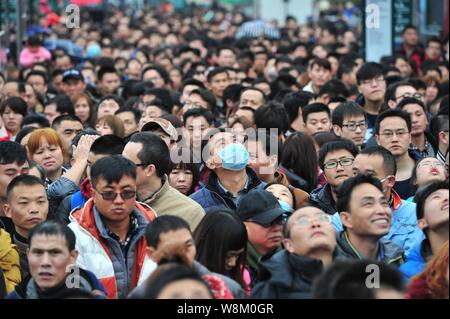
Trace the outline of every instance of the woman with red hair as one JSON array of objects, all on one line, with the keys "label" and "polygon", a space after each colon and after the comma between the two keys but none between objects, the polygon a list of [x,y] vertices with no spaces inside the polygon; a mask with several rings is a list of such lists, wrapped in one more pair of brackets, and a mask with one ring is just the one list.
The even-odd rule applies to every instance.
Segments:
[{"label": "woman with red hair", "polygon": [[411,280],[409,289],[406,295],[407,299],[449,299],[449,242],[447,241],[442,247],[439,252],[427,265],[425,270]]}]

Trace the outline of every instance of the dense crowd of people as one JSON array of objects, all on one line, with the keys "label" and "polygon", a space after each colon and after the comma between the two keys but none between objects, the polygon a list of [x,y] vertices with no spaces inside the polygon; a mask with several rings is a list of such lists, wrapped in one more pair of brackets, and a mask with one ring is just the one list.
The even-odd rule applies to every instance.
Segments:
[{"label": "dense crowd of people", "polygon": [[[364,61],[359,33],[341,20],[332,23],[322,19],[299,26],[295,17],[287,17],[284,28],[248,18],[244,14],[219,8],[210,10],[194,7],[182,14],[163,7],[137,11],[108,7],[101,21],[97,12],[82,11],[80,28],[67,28],[65,13],[39,13],[40,28],[32,29],[16,63],[12,55],[0,76],[0,299],[90,298],[179,299],[354,298],[448,298],[449,180],[449,37],[423,39],[414,25],[403,30],[403,44],[397,52],[378,61]],[[366,282],[374,266],[381,275],[372,287]]]}]

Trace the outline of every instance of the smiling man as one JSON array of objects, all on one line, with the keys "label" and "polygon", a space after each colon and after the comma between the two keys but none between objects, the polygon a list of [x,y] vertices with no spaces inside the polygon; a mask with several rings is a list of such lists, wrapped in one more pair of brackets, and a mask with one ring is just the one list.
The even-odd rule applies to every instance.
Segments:
[{"label": "smiling man", "polygon": [[258,298],[283,299],[302,299],[311,297],[312,284],[315,278],[322,273],[325,268],[331,265],[336,245],[336,235],[331,222],[331,217],[318,208],[306,206],[298,210],[290,217],[283,230],[285,250],[278,252],[269,259],[262,262],[261,267],[265,278],[252,289],[252,297]]},{"label": "smiling man", "polygon": [[94,272],[108,292],[108,298],[125,298],[131,290],[144,280],[150,271],[151,263],[146,256],[145,229],[147,224],[154,219],[156,215],[151,208],[136,201],[136,165],[120,155],[112,155],[99,160],[91,167],[90,173],[93,190],[93,198],[88,201],[83,208],[78,209],[71,214],[69,227],[74,231],[77,239],[77,248],[79,252],[78,265]]},{"label": "smiling man", "polygon": [[35,176],[27,175],[19,175],[8,185],[7,192],[7,203],[3,207],[6,216],[10,218],[14,225],[14,230],[12,236],[12,242],[17,246],[19,250],[21,274],[22,278],[26,278],[29,272],[29,268],[26,253],[28,246],[28,235],[32,228],[46,220],[47,218],[49,204],[45,187],[41,180]]},{"label": "smiling man", "polygon": [[372,176],[359,175],[349,179],[343,183],[337,191],[338,197],[337,206],[344,229],[338,236],[338,256],[343,258],[354,259],[369,259],[388,263],[389,264],[399,265],[403,263],[403,251],[400,247],[393,243],[382,238],[388,234],[391,226],[392,215],[392,211],[386,198],[383,192],[383,187],[380,181]]}]

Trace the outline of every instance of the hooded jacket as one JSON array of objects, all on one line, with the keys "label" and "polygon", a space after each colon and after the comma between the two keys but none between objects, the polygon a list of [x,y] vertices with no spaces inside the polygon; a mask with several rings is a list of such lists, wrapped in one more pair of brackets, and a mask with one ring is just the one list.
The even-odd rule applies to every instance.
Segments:
[{"label": "hooded jacket", "polygon": [[21,280],[20,266],[20,262],[18,250],[16,246],[11,243],[11,238],[9,234],[4,230],[0,228],[0,268],[2,269],[5,283],[6,291],[8,293],[12,292],[17,284],[19,284]]},{"label": "hooded jacket", "polygon": [[290,253],[285,250],[281,250],[270,258],[260,263],[260,281],[255,286],[252,291],[251,297],[259,299],[311,299],[313,280],[323,272],[323,263],[319,260],[300,256]]},{"label": "hooded jacket", "polygon": [[336,205],[333,198],[332,199],[331,190],[331,186],[328,184],[324,187],[316,189],[312,192],[311,192],[309,201],[311,205],[318,208],[322,210],[327,214],[332,215],[336,213],[337,212]]},{"label": "hooded jacket", "polygon": [[[218,177],[215,172],[211,172],[205,185],[205,187],[196,192],[189,197],[194,200],[202,206],[206,213],[208,213],[212,210],[218,208],[230,208],[236,210],[236,205],[230,196],[224,193],[224,192],[218,185]],[[252,169],[247,167],[247,175],[249,179],[249,184],[246,191],[247,192],[254,189],[263,189],[266,184],[259,179],[256,174]]]},{"label": "hooded jacket", "polygon": [[426,266],[426,258],[432,255],[431,248],[427,240],[424,241],[412,249],[404,264],[401,265],[400,270],[403,273],[405,282],[409,282],[410,279],[424,270]]}]

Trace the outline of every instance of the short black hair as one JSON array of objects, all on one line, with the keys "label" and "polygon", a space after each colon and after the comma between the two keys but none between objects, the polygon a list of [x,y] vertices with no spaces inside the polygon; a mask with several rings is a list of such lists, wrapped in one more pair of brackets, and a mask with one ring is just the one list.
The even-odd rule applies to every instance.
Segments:
[{"label": "short black hair", "polygon": [[227,68],[223,67],[216,67],[208,73],[207,78],[208,83],[211,83],[214,77],[218,75],[219,74],[226,73],[228,77],[228,72]]},{"label": "short black hair", "polygon": [[100,179],[104,179],[108,184],[119,183],[121,179],[125,176],[130,177],[136,181],[136,165],[131,161],[127,159],[120,155],[111,155],[113,156],[108,156],[97,161],[92,165],[91,170],[91,183],[94,188],[96,186]]},{"label": "short black hair", "polygon": [[417,31],[417,27],[411,24],[409,24],[405,26],[402,31],[402,35],[404,35],[405,32],[411,29],[415,30],[416,31]]},{"label": "short black hair", "polygon": [[28,241],[31,250],[32,247],[32,238],[38,235],[55,236],[60,236],[65,239],[67,247],[70,253],[75,249],[76,237],[73,231],[67,226],[61,223],[54,221],[48,220],[34,227],[30,232],[28,236]]},{"label": "short black hair", "polygon": [[18,186],[28,186],[41,185],[45,191],[47,189],[46,188],[43,182],[38,177],[31,175],[23,174],[18,176],[17,176],[8,184],[6,193],[8,201],[10,201],[13,190]]},{"label": "short black hair", "polygon": [[180,87],[180,92],[183,92],[184,88],[189,85],[199,86],[197,87],[204,89],[206,88],[204,84],[200,81],[192,78],[188,78],[183,81]]},{"label": "short black hair", "polygon": [[260,107],[255,113],[255,123],[257,128],[263,128],[267,129],[274,128],[278,129],[278,134],[283,134],[290,128],[290,123],[288,115],[283,105],[278,102],[272,101]]},{"label": "short black hair", "polygon": [[22,126],[33,124],[38,124],[40,128],[45,128],[50,127],[50,124],[48,120],[43,114],[39,113],[31,113],[24,117],[23,121],[22,122]]},{"label": "short black hair", "polygon": [[360,155],[375,156],[381,156],[383,159],[383,165],[384,169],[388,172],[389,175],[394,175],[395,177],[397,170],[397,163],[393,154],[388,150],[381,146],[378,145],[365,148],[360,152]]},{"label": "short black hair", "polygon": [[376,121],[375,126],[375,132],[378,136],[380,132],[380,126],[381,122],[385,120],[387,118],[393,117],[397,117],[402,119],[406,122],[408,130],[408,132],[411,132],[412,127],[412,123],[410,115],[406,112],[402,110],[398,109],[389,109],[379,114]]},{"label": "short black hair", "polygon": [[157,248],[160,242],[160,238],[161,234],[182,229],[186,229],[191,232],[189,225],[185,220],[177,216],[171,215],[164,215],[156,218],[150,223],[146,227],[145,235],[147,246]]},{"label": "short black hair", "polygon": [[24,146],[16,142],[10,141],[2,141],[0,144],[0,164],[9,164],[16,163],[19,165],[24,165],[27,160],[27,152]]},{"label": "short black hair", "polygon": [[369,266],[376,267],[381,275],[380,278],[380,288],[390,288],[401,292],[405,291],[403,275],[397,268],[385,263],[368,260],[340,260],[333,263],[321,276],[317,278],[313,285],[312,290],[314,299],[376,299],[376,294],[377,289],[369,288],[366,283],[368,274],[367,271]]},{"label": "short black hair", "polygon": [[396,97],[396,92],[398,88],[405,86],[409,86],[415,88],[414,84],[408,81],[401,81],[392,84],[387,87],[384,100],[386,103],[390,101],[391,100],[395,101]]},{"label": "short black hair", "polygon": [[113,135],[104,135],[96,139],[91,145],[90,152],[97,155],[101,154],[102,155],[121,155],[125,146],[125,143],[123,139],[117,136]]},{"label": "short black hair", "polygon": [[332,67],[331,68],[331,63],[326,59],[315,58],[311,60],[309,64],[309,68],[311,69],[316,65],[325,69],[331,71]]},{"label": "short black hair", "polygon": [[189,110],[185,113],[183,115],[183,123],[186,124],[187,119],[190,117],[195,117],[193,118],[200,117],[204,117],[208,123],[209,125],[213,124],[214,118],[211,112],[203,108],[195,108]]},{"label": "short black hair", "polygon": [[426,114],[426,107],[424,103],[422,101],[412,97],[406,97],[398,104],[396,108],[402,110],[407,105],[411,104],[415,104],[421,106],[421,107]]},{"label": "short black hair", "polygon": [[48,77],[46,73],[42,71],[38,70],[30,70],[32,71],[28,72],[25,78],[25,82],[32,76],[39,76],[43,78],[45,84],[47,84],[48,80]]},{"label": "short black hair", "polygon": [[115,112],[115,116],[116,115],[123,113],[127,113],[128,112],[133,114],[136,123],[139,123],[140,117],[141,119],[142,112],[139,110],[135,108],[131,107],[121,107],[120,109]]},{"label": "short black hair", "polygon": [[165,142],[157,135],[153,133],[149,132],[143,132],[135,134],[131,137],[130,142],[135,143],[139,143],[143,146],[141,150],[137,155],[140,161],[148,165],[154,165],[156,168],[156,173],[158,177],[162,177],[170,172],[170,153],[168,148]]},{"label": "short black hair", "polygon": [[449,190],[449,184],[448,180],[446,181],[436,182],[429,185],[417,193],[414,198],[414,202],[416,203],[416,212],[417,218],[418,220],[424,218],[425,214],[425,203],[429,196],[433,193],[441,189],[444,189]]},{"label": "short black hair", "polygon": [[203,101],[204,100],[208,105],[208,110],[210,111],[214,111],[216,107],[216,99],[214,95],[209,90],[200,88],[199,89],[195,89],[188,95],[190,96],[194,94],[199,95]]},{"label": "short black hair", "polygon": [[333,112],[332,115],[332,124],[337,126],[342,127],[345,118],[348,118],[360,116],[366,116],[366,114],[364,110],[358,103],[354,102],[345,102],[340,104],[339,104]]},{"label": "short black hair", "polygon": [[58,129],[58,128],[64,120],[65,121],[78,122],[82,124],[82,122],[76,115],[64,114],[55,118],[51,126],[54,130]]},{"label": "short black hair", "polygon": [[304,123],[306,123],[308,119],[308,116],[313,113],[323,113],[321,112],[327,113],[328,116],[331,120],[331,112],[327,105],[326,105],[322,103],[314,103],[307,105],[303,110],[303,111],[302,115]]},{"label": "short black hair", "polygon": [[336,79],[332,79],[324,84],[320,89],[318,95],[319,97],[324,95],[327,94],[330,98],[331,99],[338,97],[340,97],[346,99],[348,98],[350,94],[347,88],[344,83],[340,80]]},{"label": "short black hair", "polygon": [[168,74],[164,67],[157,65],[147,66],[143,71],[142,69],[142,80],[145,74],[145,73],[151,70],[153,70],[159,73],[159,74],[163,79],[165,83],[166,84],[170,83],[170,79]]},{"label": "short black hair", "polygon": [[337,73],[336,77],[341,80],[344,74],[348,74],[352,73],[355,67],[356,67],[356,63],[340,63]]},{"label": "short black hair", "polygon": [[3,101],[0,106],[0,114],[3,115],[6,109],[6,107],[8,107],[15,113],[21,114],[24,118],[26,116],[28,112],[28,108],[26,103],[22,98],[14,96],[12,96]]},{"label": "short black hair", "polygon": [[49,105],[54,104],[56,105],[56,111],[61,114],[66,114],[75,115],[75,112],[73,103],[70,98],[66,95],[62,94],[58,95],[57,95],[46,103],[44,109]]},{"label": "short black hair", "polygon": [[155,100],[159,101],[159,107],[163,110],[168,113],[171,113],[173,108],[173,101],[169,91],[165,89],[159,88],[148,88],[150,89],[146,89],[143,95],[153,95],[155,98]]},{"label": "short black hair", "polygon": [[293,92],[289,93],[284,97],[283,102],[284,106],[289,117],[291,124],[298,116],[299,107],[303,110],[303,108],[309,104],[312,99],[314,99],[314,95],[309,92],[300,90],[302,91]]},{"label": "short black hair", "polygon": [[97,105],[99,106],[103,101],[108,100],[113,100],[119,105],[119,109],[121,106],[122,108],[125,103],[125,102],[120,96],[112,94],[110,94],[105,96],[100,99]]},{"label": "short black hair", "polygon": [[383,187],[379,179],[372,176],[364,175],[358,175],[348,179],[336,189],[337,195],[337,200],[336,207],[338,212],[350,212],[350,203],[352,194],[355,188],[363,184],[370,184],[374,186],[380,190],[380,192],[383,192]]},{"label": "short black hair", "polygon": [[449,129],[449,116],[444,114],[441,115],[440,114],[434,115],[430,121],[430,129],[433,136],[437,144],[439,143],[439,133],[443,131],[448,131]]},{"label": "short black hair", "polygon": [[173,259],[160,261],[160,265],[159,272],[149,277],[149,280],[144,283],[143,299],[157,299],[158,297],[165,287],[177,281],[187,280],[194,281],[203,286],[208,292],[212,300],[214,297],[211,288],[199,273],[187,265],[185,261],[179,256],[174,256]]},{"label": "short black hair", "polygon": [[378,63],[373,62],[369,62],[361,66],[361,67],[356,74],[358,86],[359,85],[363,82],[361,81],[370,80],[379,77],[383,76],[383,70],[382,66]]},{"label": "short black hair", "polygon": [[341,150],[345,150],[352,154],[353,157],[356,157],[358,155],[359,151],[357,147],[352,141],[345,139],[340,139],[338,140],[329,142],[325,144],[320,148],[319,155],[319,166],[323,171],[324,169],[324,163],[326,156],[330,153],[335,152]]},{"label": "short black hair", "polygon": [[428,47],[430,43],[434,42],[435,43],[439,43],[442,49],[443,45],[443,43],[441,39],[435,36],[432,37],[428,38],[426,42],[426,47]]},{"label": "short black hair", "polygon": [[16,136],[15,141],[16,142],[20,144],[25,136],[29,134],[38,129],[39,128],[37,128],[33,126],[26,126],[28,127],[23,127]]},{"label": "short black hair", "polygon": [[97,79],[100,81],[102,81],[104,75],[108,73],[115,73],[119,78],[120,81],[120,77],[118,72],[115,68],[114,66],[109,65],[105,65],[100,68],[97,73]]}]

